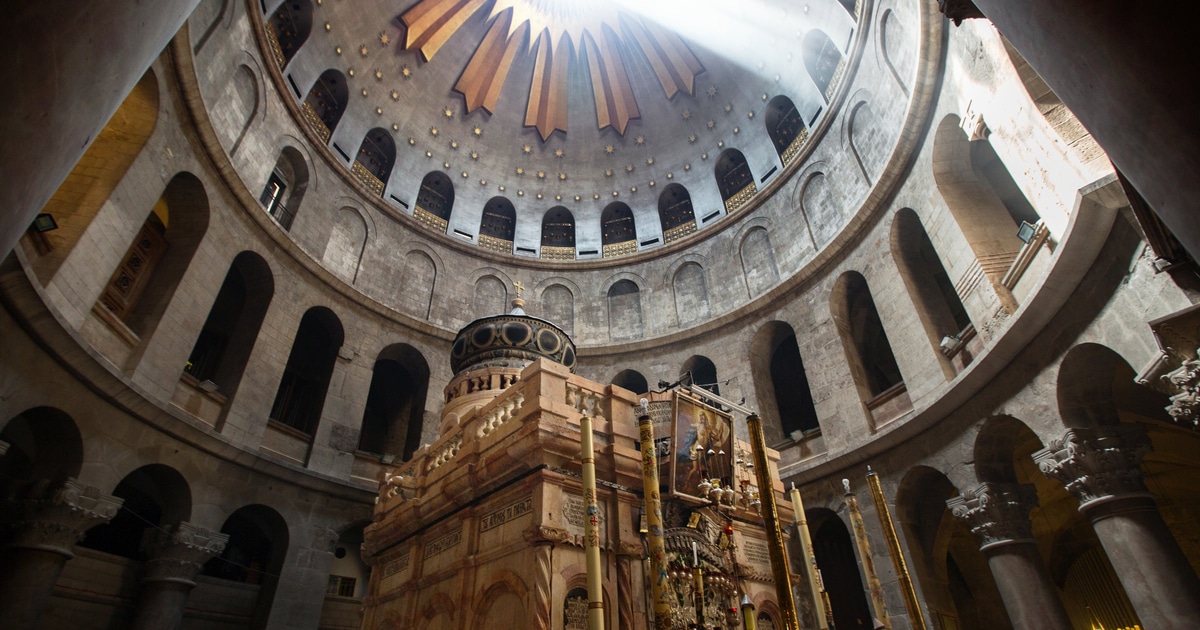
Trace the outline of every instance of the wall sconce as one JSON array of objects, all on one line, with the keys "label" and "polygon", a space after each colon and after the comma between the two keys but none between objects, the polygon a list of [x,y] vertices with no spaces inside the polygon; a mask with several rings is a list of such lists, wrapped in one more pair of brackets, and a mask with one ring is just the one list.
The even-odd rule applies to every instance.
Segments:
[{"label": "wall sconce", "polygon": [[37,233],[44,233],[58,229],[58,226],[53,216],[47,213],[40,213],[34,220],[32,226]]}]

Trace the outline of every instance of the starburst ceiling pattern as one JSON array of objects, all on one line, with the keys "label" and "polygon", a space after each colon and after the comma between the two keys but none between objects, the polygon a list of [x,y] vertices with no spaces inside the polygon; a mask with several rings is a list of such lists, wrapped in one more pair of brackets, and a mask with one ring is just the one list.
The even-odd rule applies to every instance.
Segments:
[{"label": "starburst ceiling pattern", "polygon": [[[641,116],[626,66],[626,57],[638,49],[647,59],[668,100],[680,92],[694,95],[696,76],[705,69],[680,36],[650,21],[619,12],[611,1],[580,0],[568,4],[551,0],[494,0],[488,16],[490,26],[476,48],[453,89],[464,97],[468,114],[480,109],[493,113],[517,52],[532,50],[536,54],[534,70],[529,87],[524,125],[536,128],[544,142],[556,131],[567,132],[568,70],[570,60],[578,54],[587,64],[596,112],[597,128],[612,128],[623,136],[630,120]],[[405,49],[418,50],[427,63],[470,18],[489,4],[486,0],[422,0],[399,17],[407,30],[403,43]],[[631,34],[632,42],[627,42],[621,33]]]}]

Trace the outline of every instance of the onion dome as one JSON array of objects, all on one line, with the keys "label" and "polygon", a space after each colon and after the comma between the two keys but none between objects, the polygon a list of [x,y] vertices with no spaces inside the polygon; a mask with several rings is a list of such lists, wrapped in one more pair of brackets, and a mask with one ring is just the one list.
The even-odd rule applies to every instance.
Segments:
[{"label": "onion dome", "polygon": [[455,375],[481,367],[524,367],[539,358],[546,358],[565,366],[574,374],[576,367],[576,345],[565,332],[548,321],[528,315],[524,310],[524,300],[517,296],[512,302],[513,309],[509,313],[477,319],[461,329],[457,334],[451,350],[451,366]]}]

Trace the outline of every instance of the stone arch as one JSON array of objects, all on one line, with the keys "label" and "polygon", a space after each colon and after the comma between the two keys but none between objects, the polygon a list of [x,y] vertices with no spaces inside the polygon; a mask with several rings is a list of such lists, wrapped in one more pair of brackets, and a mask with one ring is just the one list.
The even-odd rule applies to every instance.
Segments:
[{"label": "stone arch", "polygon": [[[232,21],[233,13],[230,9],[233,0],[202,0],[188,21],[193,40],[196,42],[193,47],[193,55],[198,55],[227,16]],[[195,33],[201,26],[205,30],[196,38]],[[202,17],[212,16],[205,27]],[[214,12],[214,5],[219,5]],[[226,24],[226,29],[230,25]]]},{"label": "stone arch", "polygon": [[479,235],[479,245],[497,252],[511,254],[515,238],[516,226],[516,211],[511,201],[502,196],[492,197],[485,205],[480,219]]},{"label": "stone arch", "polygon": [[447,175],[439,171],[431,171],[422,178],[413,215],[423,221],[429,221],[428,217],[421,214],[430,215],[441,220],[430,223],[430,227],[437,227],[442,234],[447,230],[455,199],[455,191],[453,183]]},{"label": "stone arch", "polygon": [[576,227],[574,218],[571,212],[562,206],[556,206],[549,209],[542,217],[540,258],[555,260],[571,260],[575,258]]},{"label": "stone arch", "polygon": [[637,232],[633,212],[627,204],[617,201],[607,205],[601,213],[601,228],[602,250],[604,257],[613,257],[637,253]]},{"label": "stone arch", "polygon": [[204,383],[211,383],[226,401],[231,400],[238,388],[253,347],[257,339],[274,291],[274,274],[268,262],[255,252],[243,251],[235,257],[215,298],[185,366],[184,373],[196,382],[198,387]]},{"label": "stone arch", "polygon": [[[442,592],[437,592],[431,596],[425,605],[417,615],[417,626],[420,630],[433,629],[439,629],[451,627],[455,617],[455,613],[459,608],[459,604]],[[439,619],[444,617],[448,622],[444,624],[434,623]]]},{"label": "stone arch", "polygon": [[305,120],[317,135],[327,144],[341,119],[348,103],[349,94],[346,78],[339,70],[329,69],[320,75],[307,94],[302,106]]},{"label": "stone arch", "polygon": [[779,444],[790,438],[798,443],[805,434],[819,432],[821,427],[794,329],[787,322],[773,321],[764,325],[755,335],[750,345],[750,365],[758,395],[758,408],[763,419],[764,433],[769,444]]},{"label": "stone arch", "polygon": [[854,546],[848,529],[843,521],[831,510],[823,508],[805,510],[812,538],[814,555],[822,572],[822,578],[829,596],[836,626],[840,628],[870,628],[872,618],[858,569]]},{"label": "stone arch", "polygon": [[[908,208],[902,208],[895,215],[890,233],[890,248],[901,277],[914,303],[919,318],[947,379],[952,379],[959,369],[965,368],[973,359],[974,347],[968,348],[966,344],[974,338],[974,327],[961,300],[916,212]],[[953,340],[947,346],[943,339]]]},{"label": "stone arch", "polygon": [[159,87],[157,78],[152,68],[147,70],[41,211],[54,217],[59,229],[40,234],[41,246],[35,248],[38,255],[32,266],[39,281],[44,285],[50,282],[133,163],[156,127],[159,111]]},{"label": "stone arch", "polygon": [[1170,402],[1167,396],[1135,382],[1136,373],[1120,355],[1106,346],[1095,343],[1083,343],[1072,347],[1065,353],[1058,369],[1056,396],[1059,415],[1067,428],[1115,426],[1123,421],[1150,419],[1166,423],[1172,421],[1164,409]]},{"label": "stone arch", "polygon": [[685,187],[677,183],[672,183],[664,188],[658,199],[658,211],[664,244],[670,243],[696,231],[697,227],[694,211],[690,194]]},{"label": "stone arch", "polygon": [[289,230],[298,213],[309,184],[310,171],[305,156],[293,146],[285,145],[281,150],[261,195],[259,200],[268,213],[285,231]]},{"label": "stone arch", "polygon": [[545,286],[540,293],[540,311],[543,318],[559,327],[569,335],[574,335],[574,300],[578,287],[573,291],[568,285],[556,280]]},{"label": "stone arch", "polygon": [[799,146],[807,136],[807,130],[803,119],[792,100],[784,95],[777,95],[768,102],[764,124],[777,154],[783,163],[789,162],[798,153]]},{"label": "stone arch", "polygon": [[637,370],[629,369],[623,369],[612,378],[611,384],[624,388],[635,394],[644,394],[650,391],[649,385],[646,377]]},{"label": "stone arch", "polygon": [[399,304],[402,310],[421,319],[428,319],[430,312],[437,276],[437,266],[429,253],[420,249],[413,249],[406,254],[401,279],[401,286],[399,298]]},{"label": "stone arch", "polygon": [[265,29],[271,49],[281,70],[285,68],[307,40],[312,30],[313,8],[310,0],[284,0],[268,20]]},{"label": "stone arch", "polygon": [[395,143],[390,132],[385,129],[377,127],[372,129],[365,135],[355,156],[351,169],[357,180],[365,186],[375,195],[382,197],[387,186],[396,158],[396,150]]},{"label": "stone arch", "polygon": [[888,139],[878,116],[871,107],[868,100],[861,100],[851,108],[846,130],[849,146],[859,168],[868,184],[872,184],[883,170],[887,156],[887,145],[883,143]]},{"label": "stone arch", "polygon": [[[911,402],[890,406],[881,414],[875,412],[904,392],[904,382],[866,280],[861,274],[855,271],[847,271],[841,275],[835,283],[830,297],[831,313],[840,337],[854,383],[872,421],[873,430],[911,409]],[[908,400],[905,392],[903,400]]]},{"label": "stone arch", "polygon": [[1086,164],[1104,156],[1104,152],[1089,132],[1017,50],[1011,44],[1006,37],[1000,36],[1005,50],[1026,91],[1042,115],[1067,146],[1068,150],[1078,156],[1080,163]]},{"label": "stone arch", "polygon": [[107,315],[120,321],[140,341],[133,343],[141,348],[156,329],[206,232],[209,220],[209,203],[204,184],[193,174],[182,170],[170,180],[155,205],[148,211],[146,220],[132,241],[98,300]]},{"label": "stone arch", "polygon": [[694,322],[707,320],[711,315],[707,289],[707,282],[704,267],[698,262],[689,260],[679,265],[671,279],[671,283],[678,321],[681,326]]},{"label": "stone arch", "polygon": [[20,498],[44,479],[50,488],[58,487],[69,478],[77,477],[82,469],[84,458],[84,443],[78,425],[68,413],[53,407],[41,406],[27,409],[9,418],[0,431],[0,441],[8,442],[8,450],[0,460],[0,498]]},{"label": "stone arch", "polygon": [[322,415],[323,408],[338,352],[344,342],[344,330],[338,317],[328,307],[316,306],[307,310],[301,320],[269,415],[271,419],[310,437],[315,434]]},{"label": "stone arch", "polygon": [[355,284],[359,273],[368,237],[368,226],[360,211],[350,206],[344,206],[338,210],[330,237],[326,245],[323,257],[323,265],[341,279],[351,284]]},{"label": "stone arch", "polygon": [[806,34],[802,42],[802,56],[805,67],[815,87],[827,103],[831,100],[832,92],[836,87],[838,76],[842,61],[842,55],[840,51],[826,33],[819,29],[813,29]]},{"label": "stone arch", "polygon": [[815,170],[804,180],[800,190],[799,205],[808,225],[814,248],[818,249],[826,245],[835,237],[841,226],[841,213],[828,181],[828,177],[823,171]]},{"label": "stone arch", "polygon": [[681,365],[680,376],[686,384],[693,384],[708,390],[716,394],[720,395],[720,384],[716,366],[712,360],[702,355],[692,355]]},{"label": "stone arch", "polygon": [[112,520],[90,528],[81,542],[82,546],[127,558],[146,560],[142,544],[146,530],[152,528],[170,530],[190,518],[192,507],[191,491],[187,480],[176,469],[164,464],[156,463],[142,466],[126,475],[109,494],[124,500],[121,508]]},{"label": "stone arch", "polygon": [[387,346],[379,354],[375,362],[368,396],[364,410],[358,446],[359,450],[379,455],[394,455],[398,461],[408,461],[419,446],[422,434],[430,372],[428,362],[420,351],[408,344],[399,343]]},{"label": "stone arch", "polygon": [[643,336],[643,325],[640,286],[632,280],[623,278],[612,283],[607,290],[607,298],[609,333],[609,338],[613,340],[635,339]]},{"label": "stone arch", "polygon": [[731,213],[745,203],[756,191],[755,180],[748,163],[742,152],[732,148],[727,148],[721,152],[714,167],[714,173],[722,200],[725,204],[727,212]]},{"label": "stone arch", "polygon": [[474,627],[480,630],[501,629],[517,630],[526,627],[529,620],[525,605],[530,590],[518,574],[508,570],[497,570],[489,576],[490,582],[479,594],[474,606],[475,620]]},{"label": "stone arch", "polygon": [[749,296],[753,298],[763,294],[778,283],[779,277],[774,251],[768,231],[764,227],[757,226],[747,231],[740,241],[739,256]]},{"label": "stone arch", "polygon": [[491,274],[480,275],[474,284],[474,292],[472,302],[472,315],[476,318],[505,314],[508,310],[508,293],[506,283],[496,276]]},{"label": "stone arch", "polygon": [[913,76],[914,68],[914,62],[911,45],[907,41],[909,37],[909,30],[893,9],[885,10],[879,22],[879,46],[881,55],[890,75],[894,78],[904,95],[909,95],[909,88],[907,82]]},{"label": "stone arch", "polygon": [[284,518],[274,508],[260,504],[245,505],[232,512],[221,527],[221,533],[229,535],[229,539],[222,554],[209,560],[204,566],[203,574],[218,579],[259,585],[254,608],[253,627],[262,628],[267,626],[283,566],[286,559],[290,540],[289,526]]}]

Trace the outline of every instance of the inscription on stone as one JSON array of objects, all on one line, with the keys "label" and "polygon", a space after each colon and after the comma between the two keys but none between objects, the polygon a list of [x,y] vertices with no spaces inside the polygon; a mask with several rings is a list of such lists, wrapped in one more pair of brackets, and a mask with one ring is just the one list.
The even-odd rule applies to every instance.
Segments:
[{"label": "inscription on stone", "polygon": [[586,590],[577,588],[570,591],[567,596],[564,602],[564,630],[588,630],[588,600]]},{"label": "inscription on stone", "polygon": [[746,539],[744,542],[745,555],[749,563],[764,567],[770,567],[770,558],[768,549],[765,543],[759,541]]},{"label": "inscription on stone", "polygon": [[384,578],[389,577],[399,572],[408,568],[410,559],[410,552],[405,552],[404,554],[386,565],[384,569]]},{"label": "inscription on stone", "polygon": [[[563,493],[563,513],[564,519],[568,525],[579,530],[574,533],[581,533],[586,524],[585,513],[585,505],[583,497],[579,495]],[[599,504],[599,521],[602,525],[605,521],[605,505]]]},{"label": "inscription on stone", "polygon": [[485,516],[481,520],[481,532],[487,531],[513,520],[530,512],[532,507],[532,499],[527,497],[497,510]]},{"label": "inscription on stone", "polygon": [[426,545],[423,558],[429,558],[459,544],[462,538],[462,531],[461,528],[436,539]]}]

